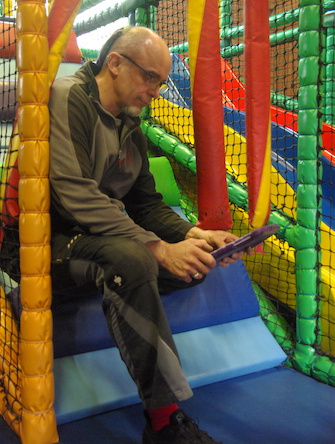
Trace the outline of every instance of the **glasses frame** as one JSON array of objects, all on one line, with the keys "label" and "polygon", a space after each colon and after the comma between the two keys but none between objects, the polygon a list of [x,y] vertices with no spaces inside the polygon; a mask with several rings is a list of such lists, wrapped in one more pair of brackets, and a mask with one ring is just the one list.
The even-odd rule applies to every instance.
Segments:
[{"label": "glasses frame", "polygon": [[161,81],[158,76],[155,75],[151,73],[145,69],[136,62],[130,57],[122,53],[118,54],[126,59],[138,68],[149,77],[146,83],[151,85],[156,88],[160,88],[167,82],[165,81]]}]

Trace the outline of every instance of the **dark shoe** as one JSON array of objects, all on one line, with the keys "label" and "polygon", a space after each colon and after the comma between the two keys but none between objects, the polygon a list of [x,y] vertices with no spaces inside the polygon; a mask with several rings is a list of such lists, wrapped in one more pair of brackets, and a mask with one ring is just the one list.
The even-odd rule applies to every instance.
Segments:
[{"label": "dark shoe", "polygon": [[152,431],[148,417],[147,419],[147,423],[143,433],[143,437],[142,444],[223,444],[213,440],[205,431],[200,430],[193,420],[189,417],[180,409],[177,409],[171,416],[169,425],[158,431]]}]

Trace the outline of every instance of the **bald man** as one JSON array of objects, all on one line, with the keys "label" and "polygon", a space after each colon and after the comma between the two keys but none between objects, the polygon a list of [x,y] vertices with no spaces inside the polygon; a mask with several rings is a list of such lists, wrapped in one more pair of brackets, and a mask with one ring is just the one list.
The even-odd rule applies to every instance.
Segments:
[{"label": "bald man", "polygon": [[[209,251],[235,239],[232,234],[222,231],[203,230],[182,219],[162,201],[162,197],[155,189],[154,179],[149,171],[146,140],[139,127],[139,114],[157,96],[171,68],[171,58],[167,46],[156,33],[144,27],[128,27],[116,31],[103,46],[96,63],[86,62],[74,75],[57,79],[52,87],[50,103],[51,128],[50,139],[51,156],[50,163],[53,272],[60,266],[68,271],[71,282],[80,285],[93,280],[103,295],[103,308],[110,332],[135,383],[144,406],[147,422],[143,434],[143,444],[185,444],[216,443],[181,410],[177,403],[193,395],[182,370],[177,352],[160,299],[159,294],[199,284],[216,264]],[[54,278],[54,285],[59,288],[67,285],[64,274],[62,279]],[[221,262],[222,267],[241,258],[241,253]]]}]

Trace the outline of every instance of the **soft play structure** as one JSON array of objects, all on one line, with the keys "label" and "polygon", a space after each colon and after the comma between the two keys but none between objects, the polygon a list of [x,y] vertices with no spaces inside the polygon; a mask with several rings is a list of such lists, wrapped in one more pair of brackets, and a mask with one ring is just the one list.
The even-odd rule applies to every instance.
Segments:
[{"label": "soft play structure", "polygon": [[[101,0],[3,0],[1,6],[0,85],[0,162],[1,166],[0,289],[0,405],[0,442],[32,444],[107,442],[104,438],[66,435],[68,425],[113,412],[108,427],[118,429],[117,415],[132,415],[141,401],[107,329],[101,306],[101,295],[94,286],[75,287],[59,293],[51,282],[49,170],[49,89],[55,77],[74,73],[85,60],[95,60],[101,45],[110,36],[106,26],[126,17],[130,24],[154,28],[168,43],[173,66],[160,94],[142,114],[142,129],[148,140],[150,168],[162,197],[177,213],[204,228],[231,230],[239,236],[262,224],[279,223],[280,231],[254,250],[254,254],[226,268],[216,267],[200,286],[161,297],[188,381],[195,391],[207,393],[204,405],[226,403],[233,424],[252,416],[252,404],[245,413],[229,396],[230,391],[243,399],[242,380],[253,391],[268,390],[261,406],[281,393],[293,394],[282,404],[299,410],[294,420],[274,425],[284,409],[275,413],[267,426],[263,424],[264,440],[250,427],[247,438],[243,427],[232,426],[231,433],[241,438],[224,441],[230,443],[305,443],[332,444],[335,434],[332,402],[335,392],[335,289],[334,192],[335,145],[334,68],[335,2],[330,0],[244,0],[187,0],[124,0],[112,6]],[[130,429],[124,437],[110,442],[133,444]],[[87,49],[80,38],[88,36],[97,47]],[[215,431],[223,420],[214,415],[211,426]],[[94,14],[94,8],[102,3],[105,9]],[[90,17],[81,19],[89,11]]]}]

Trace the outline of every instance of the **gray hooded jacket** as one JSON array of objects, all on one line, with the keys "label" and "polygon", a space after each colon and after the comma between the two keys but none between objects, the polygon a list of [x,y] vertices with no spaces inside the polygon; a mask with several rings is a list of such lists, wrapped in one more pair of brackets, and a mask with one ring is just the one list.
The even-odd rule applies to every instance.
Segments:
[{"label": "gray hooded jacket", "polygon": [[49,106],[51,127],[50,134],[50,168],[52,233],[66,233],[80,232],[103,235],[124,236],[144,243],[161,238],[169,242],[177,242],[184,239],[186,233],[193,225],[183,220],[162,201],[162,196],[155,191],[154,179],[149,170],[146,140],[139,126],[139,120],[121,114],[117,119],[101,107],[99,93],[95,78],[97,67],[91,62],[87,62],[72,76],[68,76],[57,79],[52,86]]}]

